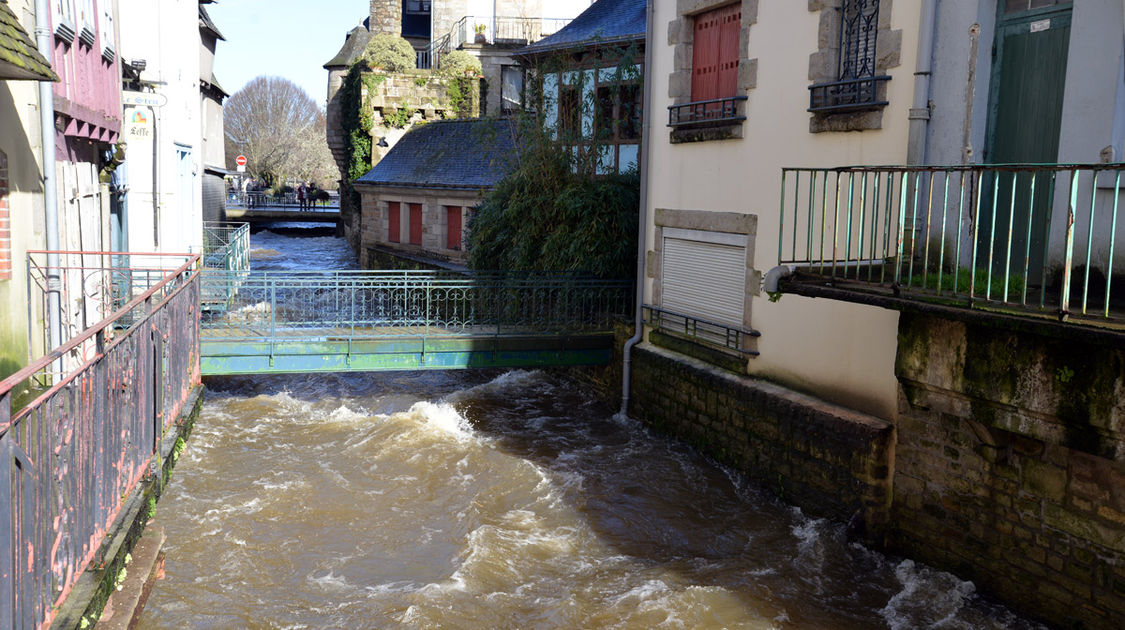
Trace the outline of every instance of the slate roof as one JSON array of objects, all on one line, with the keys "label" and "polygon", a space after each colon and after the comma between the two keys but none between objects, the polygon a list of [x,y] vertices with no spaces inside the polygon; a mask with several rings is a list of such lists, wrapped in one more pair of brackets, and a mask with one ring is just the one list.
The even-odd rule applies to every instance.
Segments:
[{"label": "slate roof", "polygon": [[637,40],[644,41],[646,29],[646,0],[598,0],[561,30],[537,42],[516,51],[516,55],[529,56],[598,44],[626,42]]},{"label": "slate roof", "polygon": [[358,26],[350,31],[346,37],[344,44],[338,53],[330,60],[323,65],[325,69],[341,68],[349,66],[352,62],[362,54],[371,38],[372,34],[368,29],[362,26]]},{"label": "slate roof", "polygon": [[415,128],[400,139],[374,168],[354,183],[360,185],[477,190],[492,187],[508,173],[516,154],[515,128],[512,121],[504,119],[464,119],[433,122]]},{"label": "slate roof", "polygon": [[51,68],[49,63],[39,52],[28,34],[23,28],[5,0],[0,3],[0,79],[50,80],[59,81],[58,77]]},{"label": "slate roof", "polygon": [[226,41],[226,39],[219,30],[209,15],[205,8],[201,5],[199,8],[199,17],[202,29],[209,31],[219,40]]}]

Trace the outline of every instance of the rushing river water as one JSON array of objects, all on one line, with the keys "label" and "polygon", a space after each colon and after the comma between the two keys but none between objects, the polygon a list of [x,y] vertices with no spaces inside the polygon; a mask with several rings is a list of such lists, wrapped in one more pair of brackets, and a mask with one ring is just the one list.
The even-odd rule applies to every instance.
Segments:
[{"label": "rushing river water", "polygon": [[[169,488],[158,507],[156,521],[167,532],[166,578],[158,583],[141,620],[144,628],[1039,628],[976,594],[972,584],[907,560],[887,557],[846,541],[842,526],[805,516],[755,488],[753,483],[600,404],[590,393],[552,373],[536,371],[234,377],[209,381],[205,406]],[[255,268],[347,268],[355,265],[341,238],[297,238],[264,232],[253,236]]]}]

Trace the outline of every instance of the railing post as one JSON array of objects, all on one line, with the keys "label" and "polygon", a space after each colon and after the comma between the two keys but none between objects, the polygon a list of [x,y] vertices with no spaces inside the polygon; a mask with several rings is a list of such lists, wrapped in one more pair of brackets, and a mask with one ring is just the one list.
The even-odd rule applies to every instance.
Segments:
[{"label": "railing post", "polygon": [[1060,309],[1059,316],[1061,320],[1065,320],[1069,315],[1069,301],[1071,284],[1074,237],[1074,227],[1077,204],[1078,190],[1078,170],[1071,170],[1071,178],[1070,195],[1067,212],[1065,239],[1065,259],[1063,273],[1062,291],[1060,297]]}]

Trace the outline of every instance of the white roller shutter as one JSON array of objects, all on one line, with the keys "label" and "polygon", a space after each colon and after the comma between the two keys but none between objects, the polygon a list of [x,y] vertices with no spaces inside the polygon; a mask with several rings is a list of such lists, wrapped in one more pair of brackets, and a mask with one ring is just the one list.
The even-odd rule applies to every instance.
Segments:
[{"label": "white roller shutter", "polygon": [[695,240],[665,237],[663,242],[661,303],[664,309],[739,328],[743,327],[743,310],[745,294],[746,247]]}]

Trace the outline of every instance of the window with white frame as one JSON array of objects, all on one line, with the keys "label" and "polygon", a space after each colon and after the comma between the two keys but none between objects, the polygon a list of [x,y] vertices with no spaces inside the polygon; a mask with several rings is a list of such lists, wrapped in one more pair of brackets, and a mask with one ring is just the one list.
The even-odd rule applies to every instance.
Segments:
[{"label": "window with white frame", "polygon": [[76,34],[73,0],[51,0],[51,7],[52,19],[56,36],[71,44]]},{"label": "window with white frame", "polygon": [[89,46],[93,46],[96,41],[96,32],[95,27],[96,23],[94,3],[94,0],[79,0],[78,7],[78,21],[81,26],[79,37],[82,42]]},{"label": "window with white frame", "polygon": [[113,6],[112,2],[102,2],[99,26],[103,56],[112,61],[115,56],[115,30],[112,10]]}]

